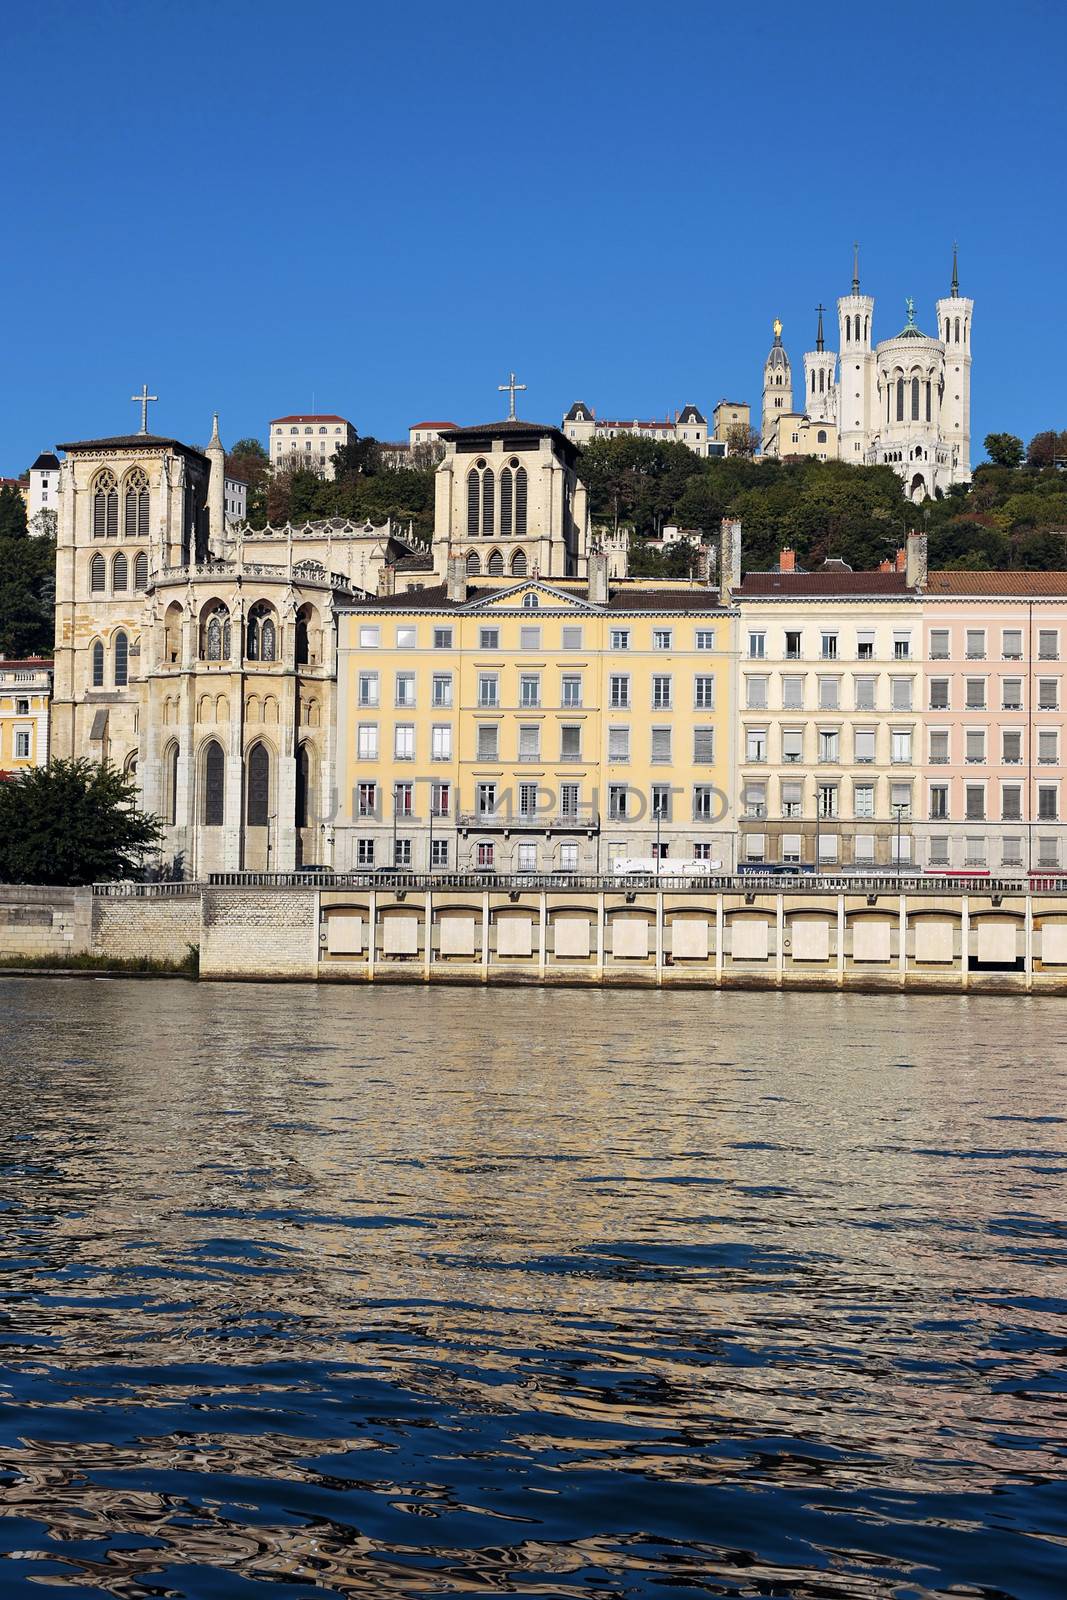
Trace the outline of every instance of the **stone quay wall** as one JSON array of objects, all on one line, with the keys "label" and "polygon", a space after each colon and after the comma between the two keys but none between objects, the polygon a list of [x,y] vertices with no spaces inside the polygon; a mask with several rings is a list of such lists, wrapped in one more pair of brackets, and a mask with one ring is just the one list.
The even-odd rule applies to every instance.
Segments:
[{"label": "stone quay wall", "polygon": [[826,882],[779,887],[750,883],[665,885],[465,880],[446,883],[418,878],[323,880],[319,884],[236,873],[230,881],[201,885],[116,885],[77,890],[0,889],[0,960],[86,952],[117,959],[145,955],[178,963],[198,944],[201,977],[221,980],[791,988],[1067,994],[1067,889],[973,886]]}]

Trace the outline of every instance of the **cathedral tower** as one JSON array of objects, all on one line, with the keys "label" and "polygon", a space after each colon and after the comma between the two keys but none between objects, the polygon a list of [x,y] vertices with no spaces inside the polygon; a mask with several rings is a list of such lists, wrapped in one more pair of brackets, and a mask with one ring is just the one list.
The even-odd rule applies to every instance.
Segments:
[{"label": "cathedral tower", "polygon": [[871,342],[874,305],[873,297],[860,294],[858,245],[854,245],[854,257],[851,293],[837,299],[840,336],[840,374],[838,388],[839,453],[841,459],[858,465],[863,464],[867,448],[875,428],[876,365]]},{"label": "cathedral tower", "polygon": [[764,454],[776,453],[775,438],[779,416],[792,411],[792,393],[791,370],[787,354],[781,342],[782,323],[777,318],[773,325],[774,341],[765,363],[762,411],[761,448]]},{"label": "cathedral tower", "polygon": [[836,351],[826,351],[823,324],[823,313],[825,309],[821,304],[817,307],[818,319],[815,351],[806,352],[804,358],[805,386],[804,410],[813,421],[837,422],[837,396],[835,383]]},{"label": "cathedral tower", "polygon": [[944,345],[944,390],[941,405],[941,439],[951,456],[952,482],[970,482],[970,425],[971,327],[974,301],[959,295],[957,247],[953,246],[953,271],[950,295],[937,301],[938,335]]}]

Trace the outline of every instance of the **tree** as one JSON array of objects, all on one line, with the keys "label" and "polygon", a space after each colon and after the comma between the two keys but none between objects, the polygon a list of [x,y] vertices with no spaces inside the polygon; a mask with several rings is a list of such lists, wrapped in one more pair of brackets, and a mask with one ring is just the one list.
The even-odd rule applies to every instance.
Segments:
[{"label": "tree", "polygon": [[1022,440],[1009,433],[991,433],[985,437],[984,446],[991,462],[1000,467],[1015,468],[1021,464],[1024,452]]},{"label": "tree", "polygon": [[760,444],[760,436],[757,430],[743,423],[736,423],[727,428],[726,439],[729,454],[734,457],[751,458],[755,456]]},{"label": "tree", "polygon": [[1053,467],[1058,460],[1067,460],[1067,431],[1046,430],[1035,435],[1031,440],[1027,450],[1027,460],[1030,466],[1040,468]]},{"label": "tree", "polygon": [[0,786],[0,882],[74,886],[131,876],[140,869],[144,853],[156,849],[162,833],[159,819],[137,809],[135,783],[110,765],[81,760],[54,760],[46,767],[32,768]]},{"label": "tree", "polygon": [[226,472],[228,476],[246,483],[248,487],[246,511],[247,520],[254,525],[262,524],[266,514],[267,485],[270,473],[269,456],[259,439],[249,437],[237,441],[226,456]]},{"label": "tree", "polygon": [[5,485],[0,491],[0,653],[8,656],[49,655],[54,644],[55,539],[47,536],[30,537],[27,530],[26,509],[19,490]]}]

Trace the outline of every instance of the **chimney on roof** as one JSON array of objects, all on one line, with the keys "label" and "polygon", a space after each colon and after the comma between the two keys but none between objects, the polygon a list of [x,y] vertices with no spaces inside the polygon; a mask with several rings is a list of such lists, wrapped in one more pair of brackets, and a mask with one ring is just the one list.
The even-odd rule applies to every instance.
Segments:
[{"label": "chimney on roof", "polygon": [[894,563],[887,558],[880,562],[878,569],[879,573],[890,573],[894,571]]},{"label": "chimney on roof", "polygon": [[378,597],[390,597],[396,594],[396,569],[394,565],[388,564],[383,564],[378,573],[377,592]]},{"label": "chimney on roof", "polygon": [[724,518],[721,524],[719,547],[718,573],[721,605],[729,605],[734,589],[741,585],[741,535],[742,525],[740,520]]},{"label": "chimney on roof", "polygon": [[597,548],[590,550],[587,559],[588,599],[590,604],[599,605],[607,605],[609,598],[609,580],[608,557],[606,551]]},{"label": "chimney on roof", "polygon": [[905,568],[907,586],[922,591],[926,587],[928,564],[928,537],[926,533],[913,530],[908,533],[906,543]]},{"label": "chimney on roof", "polygon": [[905,572],[906,568],[906,552],[904,548],[900,546],[895,553],[894,570],[899,573]]},{"label": "chimney on roof", "polygon": [[784,573],[792,573],[796,571],[796,561],[795,550],[790,547],[783,547],[780,552],[779,565],[779,572]]},{"label": "chimney on roof", "polygon": [[446,576],[447,598],[453,603],[462,603],[466,600],[467,588],[466,558],[462,555],[449,555],[446,567]]}]

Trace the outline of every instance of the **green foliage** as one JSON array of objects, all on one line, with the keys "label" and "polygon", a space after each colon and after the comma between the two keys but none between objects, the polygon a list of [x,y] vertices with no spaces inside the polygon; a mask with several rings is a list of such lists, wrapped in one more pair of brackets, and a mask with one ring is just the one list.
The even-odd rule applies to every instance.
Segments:
[{"label": "green foliage", "polygon": [[332,480],[321,479],[315,472],[301,469],[273,473],[268,485],[261,520],[277,526],[288,521],[299,523],[326,518],[338,518],[380,524],[390,516],[404,534],[410,521],[415,536],[428,541],[433,529],[434,467],[390,467],[383,463],[379,442],[369,437],[341,447],[335,456],[336,477]]},{"label": "green foliage", "polygon": [[52,537],[28,536],[25,506],[20,493],[13,486],[4,486],[0,491],[0,653],[10,657],[52,654],[54,642],[55,543]]},{"label": "green foliage", "polygon": [[[683,445],[665,445],[625,435],[593,442],[582,451],[577,470],[588,488],[593,522],[602,527],[624,524],[632,530],[630,563],[633,573],[666,576],[665,554],[643,548],[643,541],[658,534],[665,522],[679,525],[694,540],[713,538],[724,516],[742,520],[745,570],[773,568],[784,545],[794,549],[800,566],[813,567],[828,557],[840,557],[856,568],[870,568],[893,556],[912,527],[930,531],[930,567],[1065,565],[1064,534],[1067,530],[1067,473],[1022,464],[1022,443],[1009,435],[990,435],[986,445],[1004,458],[976,468],[973,485],[954,485],[945,496],[916,506],[906,498],[902,481],[890,466],[859,467],[836,461],[728,458],[700,460]],[[1008,440],[1012,446],[997,451],[994,440]],[[1058,452],[1060,435],[1050,434]]]},{"label": "green foliage", "polygon": [[267,485],[269,478],[269,456],[259,439],[249,437],[236,442],[226,456],[226,471],[229,476],[244,481],[248,486],[246,513],[248,521],[260,526],[265,519],[267,500]]},{"label": "green foliage", "polygon": [[1024,449],[1021,439],[1009,433],[991,433],[985,437],[984,446],[991,462],[1001,467],[1014,468],[1020,465],[1023,459]]},{"label": "green foliage", "polygon": [[70,761],[54,760],[46,767],[30,769],[0,787],[0,882],[74,886],[129,877],[139,871],[145,852],[156,850],[161,834],[159,819],[135,809],[136,784],[111,766],[82,759]]},{"label": "green foliage", "polygon": [[199,974],[199,946],[187,945],[187,955],[177,961],[145,956],[133,957],[115,957],[101,954],[83,953],[62,956],[53,954],[8,956],[3,971],[102,972],[112,974],[160,977],[187,977],[196,978]]},{"label": "green foliage", "polygon": [[1028,464],[1039,469],[1054,466],[1057,461],[1067,462],[1067,431],[1046,430],[1037,434],[1031,439],[1027,452]]}]

